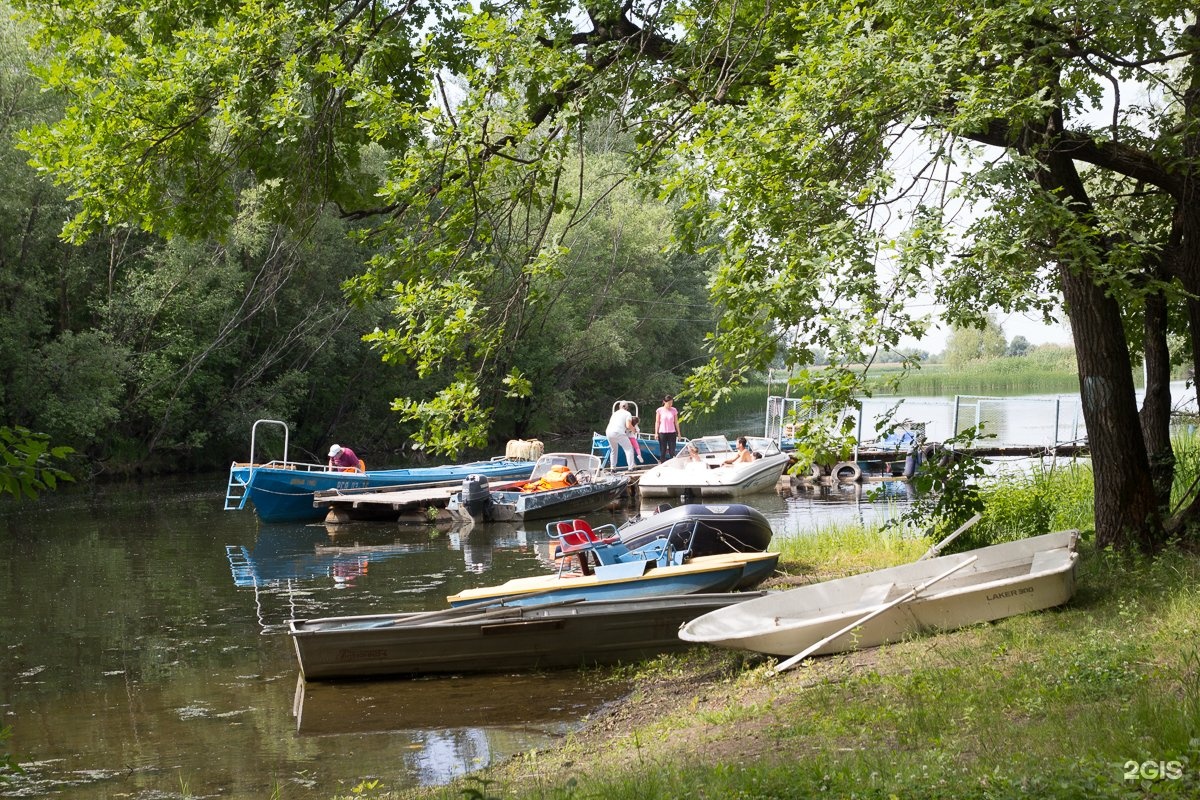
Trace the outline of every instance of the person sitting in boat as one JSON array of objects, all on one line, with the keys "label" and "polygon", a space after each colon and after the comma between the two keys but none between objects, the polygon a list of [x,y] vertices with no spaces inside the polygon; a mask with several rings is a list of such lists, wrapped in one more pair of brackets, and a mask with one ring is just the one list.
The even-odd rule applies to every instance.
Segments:
[{"label": "person sitting in boat", "polygon": [[328,454],[329,458],[328,465],[331,467],[338,468],[348,471],[365,471],[364,466],[353,450],[335,443],[331,446]]},{"label": "person sitting in boat", "polygon": [[736,452],[722,463],[725,466],[733,465],[739,463],[746,463],[754,461],[754,454],[748,447],[746,436],[739,436],[736,441]]},{"label": "person sitting in boat", "polygon": [[688,442],[683,450],[677,457],[686,462],[702,462],[703,459],[696,444]]}]

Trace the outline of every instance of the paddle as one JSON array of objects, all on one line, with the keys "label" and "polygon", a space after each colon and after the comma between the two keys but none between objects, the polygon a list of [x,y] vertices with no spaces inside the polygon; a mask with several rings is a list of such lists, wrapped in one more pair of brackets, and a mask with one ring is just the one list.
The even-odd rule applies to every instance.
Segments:
[{"label": "paddle", "polygon": [[921,561],[938,555],[942,549],[958,536],[976,523],[981,519],[981,513],[977,513],[956,530],[941,541],[931,547],[921,556],[916,560]]},{"label": "paddle", "polygon": [[873,610],[866,615],[810,646],[800,653],[776,665],[773,672],[777,673],[787,670],[824,646],[892,608],[902,603],[913,599],[927,588],[976,561],[978,557],[972,556],[914,588],[895,599]]}]

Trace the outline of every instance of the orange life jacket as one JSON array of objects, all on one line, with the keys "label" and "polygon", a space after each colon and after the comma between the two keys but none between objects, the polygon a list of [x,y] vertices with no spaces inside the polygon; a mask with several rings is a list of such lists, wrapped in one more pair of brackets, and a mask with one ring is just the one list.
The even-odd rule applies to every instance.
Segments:
[{"label": "orange life jacket", "polygon": [[576,484],[577,480],[566,466],[554,466],[537,481],[527,482],[522,488],[521,492],[532,492],[563,488]]}]

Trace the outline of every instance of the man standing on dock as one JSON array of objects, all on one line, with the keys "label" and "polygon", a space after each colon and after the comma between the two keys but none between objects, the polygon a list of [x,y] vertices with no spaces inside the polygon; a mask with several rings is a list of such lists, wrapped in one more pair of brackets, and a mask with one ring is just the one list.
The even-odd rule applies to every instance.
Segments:
[{"label": "man standing on dock", "polygon": [[673,395],[666,395],[663,400],[663,405],[656,410],[654,431],[660,446],[660,460],[665,461],[676,456],[676,443],[679,435],[678,418],[678,411],[673,405]]}]

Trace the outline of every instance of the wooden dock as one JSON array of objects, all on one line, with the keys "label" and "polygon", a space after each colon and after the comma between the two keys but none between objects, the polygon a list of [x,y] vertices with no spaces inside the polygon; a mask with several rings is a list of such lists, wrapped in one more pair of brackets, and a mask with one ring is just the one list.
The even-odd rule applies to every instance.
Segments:
[{"label": "wooden dock", "polygon": [[[451,497],[462,489],[461,480],[451,483],[408,488],[402,486],[365,488],[346,490],[335,489],[315,492],[313,505],[326,510],[325,524],[338,524],[356,521],[388,521],[393,520],[421,524],[453,521],[451,515],[445,510]],[[629,471],[630,483],[625,493],[618,502],[627,503],[637,496],[637,484],[645,468]]]},{"label": "wooden dock", "polygon": [[347,490],[334,489],[314,493],[314,505],[327,511],[325,521],[329,525],[361,520],[397,520],[417,522],[436,522],[443,515],[449,516],[444,510],[452,496],[461,490],[461,481],[442,485],[418,488],[388,487]]}]

